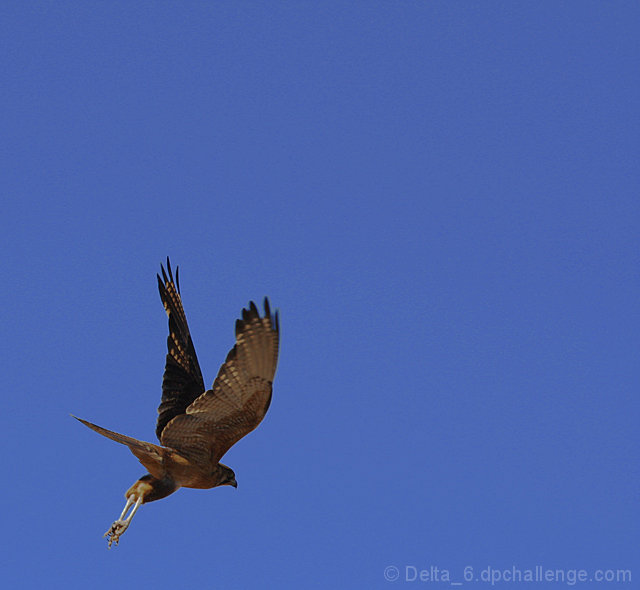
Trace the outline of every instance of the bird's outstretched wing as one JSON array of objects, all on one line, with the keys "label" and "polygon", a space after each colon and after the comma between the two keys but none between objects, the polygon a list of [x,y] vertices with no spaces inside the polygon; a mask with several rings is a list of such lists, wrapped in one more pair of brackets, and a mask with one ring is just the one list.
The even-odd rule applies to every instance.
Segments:
[{"label": "bird's outstretched wing", "polygon": [[[73,416],[82,423],[96,432],[112,440],[128,446],[131,451],[151,474],[160,479],[164,476],[163,457],[163,451],[162,447],[143,441],[109,430],[77,417]],[[176,452],[171,449],[164,449],[174,454]]]},{"label": "bird's outstretched wing", "polygon": [[178,268],[176,266],[176,276],[174,280],[169,260],[167,257],[167,272],[161,265],[162,277],[157,275],[160,295],[169,320],[169,333],[167,344],[168,351],[162,385],[162,399],[158,411],[156,434],[159,440],[162,441],[162,433],[168,423],[175,417],[184,413],[189,405],[204,392],[205,388],[203,379],[189,330],[180,295]]},{"label": "bird's outstretched wing", "polygon": [[186,413],[175,417],[164,429],[161,440],[162,444],[179,450],[182,455],[203,466],[217,463],[232,445],[257,427],[267,412],[271,400],[272,384],[277,366],[279,342],[279,324],[277,311],[272,317],[267,297],[264,299],[265,316],[261,317],[254,303],[250,302],[249,308],[242,311],[242,319],[236,320],[236,343],[221,367],[211,389],[202,394],[186,409]]}]

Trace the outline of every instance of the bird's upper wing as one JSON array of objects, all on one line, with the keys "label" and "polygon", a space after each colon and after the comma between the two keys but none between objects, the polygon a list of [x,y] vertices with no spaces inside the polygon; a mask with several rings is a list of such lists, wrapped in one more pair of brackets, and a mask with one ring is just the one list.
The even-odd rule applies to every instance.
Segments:
[{"label": "bird's upper wing", "polygon": [[178,268],[176,266],[176,277],[174,281],[169,261],[167,257],[167,273],[161,265],[162,278],[157,274],[160,295],[169,320],[169,335],[167,341],[168,351],[162,385],[162,399],[158,411],[156,434],[159,440],[162,441],[162,433],[168,423],[175,417],[184,413],[189,405],[204,392],[205,388],[203,379],[189,330],[180,295]]},{"label": "bird's upper wing", "polygon": [[249,309],[242,309],[242,319],[236,320],[236,343],[221,367],[211,389],[199,396],[186,410],[186,414],[177,416],[164,429],[161,440],[162,444],[179,450],[181,454],[201,465],[216,464],[230,447],[258,426],[268,409],[271,400],[272,384],[277,366],[279,343],[279,327],[278,314],[271,315],[268,299],[264,298],[265,316],[261,317],[254,303],[250,303]]}]

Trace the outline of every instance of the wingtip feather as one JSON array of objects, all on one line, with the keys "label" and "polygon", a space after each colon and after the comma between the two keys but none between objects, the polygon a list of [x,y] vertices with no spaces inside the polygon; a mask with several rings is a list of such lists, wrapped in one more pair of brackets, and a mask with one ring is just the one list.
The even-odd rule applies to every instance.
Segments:
[{"label": "wingtip feather", "polygon": [[249,307],[251,315],[255,317],[259,317],[260,315],[254,302],[252,301],[250,301]]},{"label": "wingtip feather", "polygon": [[270,306],[269,301],[267,296],[265,296],[264,299],[264,303],[265,317],[269,318],[271,317]]},{"label": "wingtip feather", "polygon": [[174,282],[173,275],[170,263],[170,262],[168,255],[166,260],[167,262],[167,271],[171,282]]}]

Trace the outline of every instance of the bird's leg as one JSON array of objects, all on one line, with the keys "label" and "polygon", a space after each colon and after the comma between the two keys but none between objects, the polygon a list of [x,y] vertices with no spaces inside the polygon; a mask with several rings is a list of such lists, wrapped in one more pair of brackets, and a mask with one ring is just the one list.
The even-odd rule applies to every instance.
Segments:
[{"label": "bird's leg", "polygon": [[[126,531],[134,515],[142,503],[143,499],[142,494],[136,498],[134,494],[132,494],[127,497],[127,501],[123,510],[119,518],[111,526],[104,536],[108,538],[108,546],[110,549],[113,542],[118,545],[120,536]],[[129,515],[125,518],[126,513],[132,505],[133,507]]]}]

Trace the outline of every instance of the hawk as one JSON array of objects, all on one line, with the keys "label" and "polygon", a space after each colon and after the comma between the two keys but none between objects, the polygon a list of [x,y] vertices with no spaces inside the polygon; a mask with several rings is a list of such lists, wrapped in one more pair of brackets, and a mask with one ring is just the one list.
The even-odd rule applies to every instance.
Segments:
[{"label": "hawk", "polygon": [[158,412],[156,432],[160,445],[142,441],[106,429],[79,418],[80,422],[107,438],[126,445],[148,471],[125,493],[126,503],[120,516],[105,533],[110,548],[113,542],[117,543],[141,505],[166,497],[181,487],[207,489],[224,485],[237,486],[233,469],[219,462],[229,448],[259,425],[269,408],[279,349],[279,325],[278,312],[272,315],[268,299],[264,298],[264,317],[252,301],[235,324],[236,342],[221,367],[211,389],[206,390],[181,300],[178,267],[174,278],[168,257],[166,270],[161,264],[162,277],[157,275],[160,296],[169,320],[168,350],[162,384],[162,397]]}]

